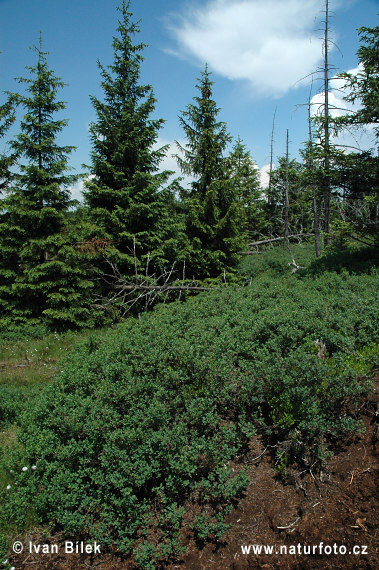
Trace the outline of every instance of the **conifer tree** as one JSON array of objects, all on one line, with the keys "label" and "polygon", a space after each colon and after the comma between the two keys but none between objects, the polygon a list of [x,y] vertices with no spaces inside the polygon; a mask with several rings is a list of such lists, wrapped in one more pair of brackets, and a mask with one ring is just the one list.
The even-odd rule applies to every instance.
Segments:
[{"label": "conifer tree", "polygon": [[162,206],[160,188],[171,173],[158,173],[159,164],[167,148],[154,149],[163,120],[151,118],[156,102],[151,85],[139,85],[140,67],[143,60],[142,54],[145,44],[134,44],[134,36],[140,31],[138,24],[132,21],[133,14],[129,11],[130,3],[123,1],[119,9],[121,16],[117,30],[119,35],[113,39],[114,59],[113,64],[107,67],[98,62],[102,78],[103,100],[90,97],[98,118],[90,126],[92,148],[90,172],[92,176],[86,184],[85,195],[93,220],[107,238],[111,239],[115,257],[124,273],[134,273],[135,267],[134,250],[138,259],[139,269],[143,268],[146,255],[154,256],[154,249],[159,245],[160,237],[157,227]]},{"label": "conifer tree", "polygon": [[[379,163],[378,144],[370,151],[346,153],[341,153],[337,156],[336,167],[340,187],[342,187],[345,200],[343,211],[344,215],[344,222],[348,222],[354,230],[369,238],[373,238],[378,242],[379,214],[379,196],[377,191],[379,172]],[[377,143],[379,134],[379,26],[371,28],[363,27],[358,29],[360,37],[360,46],[357,53],[359,61],[358,73],[342,73],[339,77],[345,80],[345,87],[346,91],[345,100],[351,103],[360,103],[354,111],[350,111],[345,115],[335,119],[334,124],[339,128],[359,128],[368,124],[374,131]]]},{"label": "conifer tree", "polygon": [[[5,103],[0,106],[0,140],[3,138],[15,120],[15,99],[11,94]],[[11,179],[11,167],[15,160],[14,154],[7,152],[2,148],[0,152],[0,193],[6,189]]]},{"label": "conifer tree", "polygon": [[197,278],[216,277],[226,270],[232,269],[238,259],[238,253],[244,246],[246,239],[246,221],[244,209],[237,197],[235,188],[228,174],[224,152],[231,139],[225,123],[217,121],[218,109],[212,97],[212,83],[210,73],[206,67],[200,78],[197,87],[200,94],[194,98],[195,103],[189,104],[179,119],[186,135],[186,147],[177,143],[182,156],[177,156],[178,163],[183,173],[194,177],[187,198],[187,231],[192,247],[193,254],[190,264],[193,273]]},{"label": "conifer tree", "polygon": [[363,125],[372,124],[375,130],[376,136],[379,137],[379,129],[378,125],[379,121],[379,26],[371,28],[363,27],[358,29],[360,37],[361,43],[357,53],[359,61],[359,66],[357,74],[347,73],[343,73],[338,76],[346,81],[345,87],[348,91],[345,100],[352,103],[359,101],[360,105],[357,110],[344,116],[339,118],[339,124],[348,126],[353,125]]},{"label": "conifer tree", "polygon": [[238,137],[226,162],[230,178],[233,184],[236,196],[243,206],[246,216],[247,226],[249,235],[253,235],[257,232],[263,232],[265,224],[263,208],[264,204],[261,195],[259,170],[242,140]]},{"label": "conifer tree", "polygon": [[32,47],[37,56],[37,64],[28,68],[31,77],[18,79],[19,83],[26,84],[25,94],[12,94],[25,113],[20,125],[20,132],[10,144],[20,161],[18,173],[13,176],[13,181],[3,202],[0,226],[0,247],[2,254],[0,265],[0,280],[1,286],[0,303],[7,313],[11,312],[13,319],[29,317],[47,319],[52,326],[88,324],[89,312],[84,298],[92,286],[86,276],[74,250],[69,244],[66,216],[71,203],[69,185],[77,180],[77,176],[69,174],[68,157],[74,147],[57,145],[56,137],[67,124],[67,120],[54,118],[55,114],[65,108],[65,103],[56,100],[58,91],[64,84],[47,65],[47,53],[42,51],[42,41],[40,37],[39,47]]},{"label": "conifer tree", "polygon": [[[10,153],[2,149],[0,156],[0,308],[4,313],[9,306],[10,296],[10,291],[15,275],[15,269],[17,266],[17,247],[9,247],[7,240],[11,242],[11,235],[6,236],[5,230],[9,229],[4,222],[7,215],[6,201],[4,197],[9,187],[10,182],[12,178],[11,167],[15,160],[14,153]],[[15,98],[11,95],[6,102],[0,108],[0,139],[4,137],[8,130],[15,120]]]}]

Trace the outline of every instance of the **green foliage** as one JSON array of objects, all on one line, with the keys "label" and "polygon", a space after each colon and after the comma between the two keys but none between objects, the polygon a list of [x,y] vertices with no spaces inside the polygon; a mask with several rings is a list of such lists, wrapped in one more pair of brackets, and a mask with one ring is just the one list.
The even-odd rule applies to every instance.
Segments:
[{"label": "green foliage", "polygon": [[144,44],[133,44],[133,38],[139,31],[138,25],[131,20],[133,15],[129,10],[129,2],[123,1],[119,9],[121,16],[117,30],[119,35],[113,39],[114,63],[106,68],[99,63],[102,79],[101,86],[104,93],[104,101],[90,97],[98,119],[90,125],[92,147],[90,176],[86,183],[85,197],[93,220],[97,227],[99,237],[106,237],[112,240],[112,249],[109,253],[111,259],[117,261],[122,271],[128,274],[134,274],[135,266],[134,252],[136,252],[138,269],[144,271],[147,254],[154,259],[154,250],[160,246],[161,236],[158,230],[161,215],[166,203],[159,190],[167,180],[169,172],[158,173],[159,164],[167,148],[153,149],[164,120],[151,118],[156,103],[151,85],[139,85],[140,69]]},{"label": "green foliage", "polygon": [[187,215],[187,233],[190,243],[189,272],[197,278],[217,277],[225,270],[233,270],[239,259],[238,253],[243,249],[247,239],[246,226],[246,214],[243,202],[239,193],[241,189],[235,178],[228,171],[228,163],[222,155],[231,139],[227,132],[225,123],[217,121],[218,109],[212,97],[212,83],[207,67],[199,79],[197,87],[201,94],[194,98],[195,104],[189,104],[179,119],[187,138],[186,147],[176,143],[183,156],[177,156],[178,163],[183,173],[194,177],[191,188],[186,194],[185,204]]},{"label": "green foliage", "polygon": [[[238,269],[238,273],[245,278],[245,282],[252,283],[252,279],[254,279],[263,273],[267,276],[276,276],[280,275],[284,276],[289,274],[289,265],[291,258],[287,248],[282,245],[275,245],[265,251],[261,254],[253,254],[246,256],[242,259]],[[291,244],[291,249],[297,264],[302,267],[307,268],[314,259],[314,246],[309,241],[300,245],[296,244]]]},{"label": "green foliage", "polygon": [[[344,212],[343,218],[351,224],[352,228],[362,236],[368,235],[370,239],[377,240],[378,230],[378,218],[377,214],[379,205],[378,199],[377,184],[379,173],[379,160],[376,147],[370,151],[346,153],[340,153],[337,157],[333,174],[337,179],[339,186],[343,190],[345,201],[343,208]],[[356,110],[334,119],[334,127],[339,131],[348,128],[349,130],[367,125],[373,128],[375,135],[379,137],[378,121],[379,93],[379,26],[371,28],[363,27],[359,29],[361,44],[357,52],[359,63],[357,73],[343,73],[338,76],[345,81],[345,101],[356,104]]]},{"label": "green foliage", "polygon": [[235,197],[242,205],[245,212],[246,222],[249,234],[250,236],[265,230],[264,209],[264,201],[261,195],[259,170],[242,140],[238,137],[233,146],[232,151],[226,160],[226,166],[234,188]]},{"label": "green foliage", "polygon": [[54,120],[54,115],[65,108],[65,103],[56,100],[57,93],[64,84],[49,68],[40,42],[39,47],[34,48],[38,58],[35,66],[28,68],[31,78],[20,78],[18,82],[27,84],[25,95],[13,94],[13,99],[25,109],[25,115],[21,125],[21,131],[10,144],[19,160],[26,159],[26,164],[19,164],[19,173],[15,174],[1,205],[0,220],[0,305],[6,319],[22,324],[28,319],[37,322],[42,319],[53,328],[89,326],[96,319],[96,315],[89,311],[92,285],[90,270],[82,257],[72,244],[75,240],[75,232],[71,226],[68,209],[71,204],[69,187],[78,177],[68,174],[68,157],[74,147],[57,145],[56,138],[67,124],[67,120]]},{"label": "green foliage", "polygon": [[[32,47],[37,55],[37,65],[25,68],[30,72],[31,78],[19,78],[18,82],[27,84],[27,95],[13,94],[16,100],[26,111],[24,118],[21,124],[21,131],[10,144],[17,155],[28,159],[28,163],[20,165],[20,173],[17,178],[20,187],[23,191],[25,199],[33,206],[34,219],[30,213],[28,230],[41,233],[41,223],[37,215],[44,206],[48,207],[44,223],[48,229],[47,233],[51,233],[51,226],[60,221],[58,214],[66,209],[70,204],[68,185],[76,181],[77,176],[67,174],[68,168],[68,156],[76,148],[71,146],[58,146],[56,142],[57,136],[67,124],[68,120],[53,120],[54,115],[58,112],[65,109],[65,103],[56,100],[57,93],[65,84],[54,75],[53,71],[49,69],[46,57],[47,53],[42,51],[41,38],[39,47]],[[34,228],[32,224],[36,222],[38,227]]]},{"label": "green foliage", "polygon": [[304,165],[294,159],[289,161],[287,173],[286,157],[279,157],[278,162],[278,167],[273,170],[272,175],[271,189],[273,204],[273,219],[270,220],[272,228],[276,233],[283,235],[283,211],[285,200],[285,186],[286,180],[288,177],[289,199],[289,234],[306,233],[312,232],[312,199],[311,188],[305,183],[305,170]]},{"label": "green foliage", "polygon": [[[6,133],[15,121],[15,104],[16,102],[14,96],[8,95],[7,101],[2,105],[0,105],[0,139],[5,136]],[[15,158],[14,154],[10,153],[2,152],[0,154],[0,193],[6,189],[12,177],[11,171],[10,169],[14,162]]]},{"label": "green foliage", "polygon": [[29,399],[27,394],[24,390],[17,386],[5,384],[1,383],[0,415],[0,428],[3,429],[14,423],[24,406],[26,402]]},{"label": "green foliage", "polygon": [[353,103],[358,100],[361,104],[360,109],[341,118],[339,122],[343,125],[349,125],[376,124],[375,128],[377,135],[379,134],[377,125],[379,120],[378,114],[379,102],[379,26],[371,28],[367,27],[362,27],[358,29],[360,37],[361,43],[357,53],[360,65],[357,74],[346,73],[340,74],[341,78],[346,80],[346,86],[348,89],[348,94],[346,100]]},{"label": "green foliage", "polygon": [[313,262],[305,268],[299,271],[300,274],[309,275],[321,275],[326,271],[334,271],[338,273],[366,274],[375,273],[379,264],[379,253],[377,248],[364,246],[355,240],[350,240],[346,238],[347,244],[342,250],[338,242],[333,243],[326,249],[321,257]]},{"label": "green foliage", "polygon": [[211,519],[204,513],[195,518],[193,528],[198,538],[204,541],[210,538],[220,540],[225,533],[231,528],[231,524],[225,524],[224,519],[223,513],[218,513],[215,517]]},{"label": "green foliage", "polygon": [[177,156],[178,163],[183,173],[187,175],[193,175],[196,179],[191,185],[193,194],[199,194],[203,200],[212,182],[225,178],[223,153],[231,139],[225,123],[217,121],[217,116],[220,110],[212,98],[212,86],[211,75],[206,66],[199,79],[199,84],[195,86],[201,93],[194,98],[195,104],[189,104],[179,119],[187,138],[187,143],[185,147],[176,143],[183,156]]},{"label": "green foliage", "polygon": [[226,528],[224,519],[236,497],[240,496],[247,483],[243,470],[233,473],[228,465],[257,430],[276,447],[283,472],[292,462],[308,466],[323,457],[335,438],[344,437],[359,427],[354,417],[361,396],[371,389],[373,339],[378,336],[377,276],[331,273],[315,277],[258,276],[253,286],[235,290],[230,287],[156,309],[137,320],[130,319],[101,340],[86,343],[76,351],[56,379],[23,413],[19,438],[22,456],[14,455],[7,464],[18,473],[22,465],[37,465],[35,472],[19,476],[17,488],[11,487],[3,513],[21,525],[30,506],[40,521],[73,536],[89,536],[105,546],[113,544],[123,552],[135,554],[141,567],[150,568],[173,556],[179,545],[185,507],[190,499],[202,507],[190,523],[199,539],[219,538]]},{"label": "green foliage", "polygon": [[27,338],[34,339],[39,339],[47,335],[49,331],[45,324],[31,320],[25,323],[19,324],[14,323],[10,318],[0,318],[0,339],[2,343],[5,343]]},{"label": "green foliage", "polygon": [[[157,173],[166,149],[154,150],[162,120],[151,118],[156,103],[151,86],[139,84],[143,45],[132,43],[139,26],[133,22],[128,2],[122,1],[112,66],[100,66],[104,99],[91,98],[98,119],[91,126],[92,164],[86,186],[87,206],[70,211],[69,185],[77,178],[67,174],[71,146],[59,147],[55,140],[67,122],[52,117],[65,106],[55,98],[63,83],[51,72],[40,44],[31,78],[19,80],[27,85],[27,95],[12,94],[0,110],[0,137],[14,121],[16,102],[26,110],[20,133],[11,144],[13,155],[0,155],[0,188],[7,191],[0,210],[0,335],[4,345],[0,352],[2,372],[0,407],[1,440],[10,443],[0,462],[0,532],[41,523],[72,537],[86,537],[133,556],[139,568],[152,569],[180,554],[183,529],[191,528],[197,541],[220,540],[229,527],[224,520],[249,483],[243,465],[231,470],[230,463],[243,455],[250,438],[258,433],[274,449],[278,472],[284,475],[290,466],[310,467],[325,460],[336,442],[359,430],[359,401],[370,392],[378,359],[377,250],[353,245],[356,235],[375,235],[377,202],[373,190],[378,161],[368,152],[351,157],[334,152],[327,141],[305,152],[307,166],[281,158],[271,180],[270,210],[266,209],[259,192],[258,171],[240,138],[227,158],[223,155],[231,138],[224,123],[220,122],[207,67],[196,86],[200,92],[179,118],[188,140],[178,161],[183,173],[195,178],[189,190],[183,190],[178,179],[162,191],[170,173]],[[154,272],[174,262],[186,262],[186,276],[214,283],[224,274],[228,283],[245,281],[251,287],[225,287],[157,309],[101,335],[92,332],[59,370],[53,382],[46,386],[68,346],[79,337],[45,337],[46,328],[92,327],[103,322],[104,315],[92,307],[96,281],[105,267],[104,256],[117,263],[127,276],[143,270],[148,259]],[[289,179],[290,233],[312,231],[311,192],[327,214],[327,230],[332,242],[315,261],[309,244],[290,247],[301,269],[294,275],[288,274],[289,252],[283,246],[246,259],[235,269],[248,232],[282,231],[283,188]],[[352,89],[351,102],[360,97],[364,104],[349,124],[376,122],[373,104],[377,98],[377,29],[362,29],[361,74],[346,77]],[[345,191],[343,204],[335,194],[329,226],[329,194],[332,187]],[[15,175],[9,172],[16,156],[26,161]],[[0,560],[7,548],[7,538],[0,534]],[[99,237],[107,244],[105,256],[95,247]],[[31,337],[22,344],[20,335]]]},{"label": "green foliage", "polygon": [[[9,542],[6,538],[1,532],[0,534],[0,560],[4,563],[5,560],[7,560],[7,553],[9,549]],[[6,568],[5,564],[4,567]]]}]

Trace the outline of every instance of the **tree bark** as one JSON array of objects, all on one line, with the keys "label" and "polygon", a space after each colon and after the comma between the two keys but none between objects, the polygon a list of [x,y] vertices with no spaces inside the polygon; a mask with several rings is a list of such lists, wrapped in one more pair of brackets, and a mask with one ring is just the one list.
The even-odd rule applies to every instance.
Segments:
[{"label": "tree bark", "polygon": [[323,178],[324,186],[324,244],[328,245],[330,241],[330,199],[331,195],[330,182],[330,135],[329,112],[329,66],[328,59],[329,27],[329,0],[325,0],[325,20],[324,43],[324,130],[324,174]]},{"label": "tree bark", "polygon": [[320,220],[320,207],[314,175],[313,148],[313,143],[311,123],[311,101],[309,95],[308,104],[308,118],[309,138],[308,151],[307,162],[308,170],[310,174],[311,178],[313,203],[314,223],[315,247],[316,257],[319,257],[321,252]]},{"label": "tree bark", "polygon": [[289,243],[289,238],[288,240],[289,232],[289,171],[289,164],[288,141],[288,130],[287,128],[286,137],[286,165],[285,188],[285,200],[284,233],[284,245],[288,247]]},{"label": "tree bark", "polygon": [[270,153],[270,160],[269,179],[269,183],[267,197],[268,205],[271,212],[272,202],[273,204],[272,195],[272,181],[273,159],[273,150],[274,138],[275,120],[277,109],[276,107],[275,110],[273,117],[272,126],[271,136]]}]

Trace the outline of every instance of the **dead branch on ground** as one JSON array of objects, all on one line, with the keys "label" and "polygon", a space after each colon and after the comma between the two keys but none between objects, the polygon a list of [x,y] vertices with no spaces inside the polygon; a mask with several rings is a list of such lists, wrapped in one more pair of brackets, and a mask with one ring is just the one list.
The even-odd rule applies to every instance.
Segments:
[{"label": "dead branch on ground", "polygon": [[136,255],[135,243],[134,242],[132,252],[134,260],[134,275],[129,277],[122,275],[116,263],[106,259],[105,262],[108,266],[109,270],[103,273],[99,278],[106,286],[110,290],[110,294],[103,296],[98,296],[94,301],[94,307],[105,309],[103,308],[117,307],[122,318],[135,306],[143,304],[146,309],[154,305],[157,300],[158,296],[163,296],[162,302],[165,303],[170,293],[177,293],[180,300],[182,294],[194,292],[194,293],[206,291],[213,289],[218,289],[219,287],[208,287],[200,285],[195,279],[190,280],[186,280],[184,263],[181,278],[176,276],[176,265],[175,261],[169,269],[161,269],[159,274],[156,272],[149,274],[150,255],[147,256],[146,264],[144,271],[138,272],[138,261]]}]

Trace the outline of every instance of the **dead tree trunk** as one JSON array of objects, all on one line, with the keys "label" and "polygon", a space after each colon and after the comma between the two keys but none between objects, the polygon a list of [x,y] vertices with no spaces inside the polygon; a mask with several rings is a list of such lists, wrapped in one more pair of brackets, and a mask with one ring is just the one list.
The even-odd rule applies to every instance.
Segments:
[{"label": "dead tree trunk", "polygon": [[284,244],[287,248],[289,245],[289,238],[288,240],[289,232],[289,163],[288,140],[288,130],[287,128],[286,137],[286,164],[285,187],[285,197],[284,195],[285,200],[284,223]]},{"label": "dead tree trunk", "polygon": [[319,257],[321,252],[320,218],[320,204],[315,180],[314,173],[313,148],[312,126],[311,119],[311,99],[309,95],[308,104],[308,119],[309,137],[307,159],[307,165],[309,173],[311,179],[312,191],[313,203],[314,225],[315,243],[315,247],[316,257]]},{"label": "dead tree trunk", "polygon": [[275,110],[273,117],[272,126],[271,136],[270,151],[270,158],[269,179],[269,183],[267,197],[268,205],[270,209],[271,209],[273,201],[272,198],[272,181],[273,159],[273,150],[274,138],[275,120],[277,109],[276,107]]},{"label": "dead tree trunk", "polygon": [[324,203],[324,244],[328,246],[330,239],[330,201],[331,195],[330,172],[330,128],[329,105],[329,64],[328,60],[329,50],[329,0],[325,0],[325,15],[324,46],[324,111],[323,115],[324,155],[324,173],[323,177]]},{"label": "dead tree trunk", "polygon": [[272,192],[272,183],[273,161],[273,155],[274,139],[275,121],[277,108],[276,106],[273,117],[271,134],[270,151],[270,156],[269,179],[269,183],[268,187],[267,196],[268,210],[270,219],[268,228],[270,232],[270,235],[272,235],[272,228],[271,217],[273,216],[274,210],[273,206],[274,202]]},{"label": "dead tree trunk", "polygon": [[[260,245],[271,244],[274,242],[280,241],[284,240],[284,236],[280,237],[279,237],[262,240],[250,243],[248,247],[259,247]],[[288,235],[288,239],[297,238],[300,244],[301,242],[301,238],[304,237],[311,237],[315,235],[312,233],[299,233],[301,234]],[[242,251],[239,253],[243,254],[247,254],[256,253],[256,251],[252,251],[251,250],[247,251]]]}]

